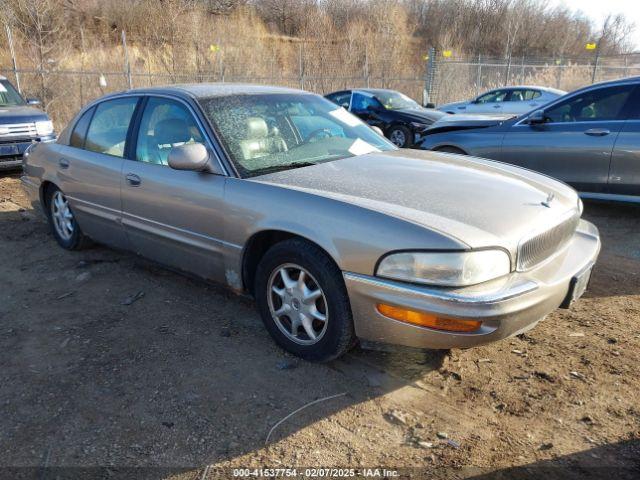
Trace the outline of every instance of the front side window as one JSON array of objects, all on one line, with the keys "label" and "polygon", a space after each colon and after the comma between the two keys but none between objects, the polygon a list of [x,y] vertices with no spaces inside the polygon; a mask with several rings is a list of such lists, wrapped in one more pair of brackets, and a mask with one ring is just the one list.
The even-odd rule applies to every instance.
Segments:
[{"label": "front side window", "polygon": [[419,104],[409,97],[399,92],[389,91],[380,91],[376,93],[376,98],[381,102],[385,109],[389,110],[412,109],[418,109],[422,107]]},{"label": "front side window", "polygon": [[378,100],[374,97],[370,95],[366,95],[359,92],[354,92],[352,97],[351,106],[351,110],[354,112],[365,112],[370,109],[380,109],[383,107]]},{"label": "front side window", "polygon": [[151,97],[147,103],[140,124],[136,149],[136,160],[143,162],[164,165],[168,165],[168,156],[171,148],[189,143],[204,143],[204,138],[191,113],[184,105],[176,101],[158,97]]},{"label": "front side window", "polygon": [[212,97],[199,100],[203,109],[216,131],[224,147],[242,177],[251,177],[268,173],[311,165],[369,153],[397,149],[393,145],[357,118],[342,108],[319,96],[310,94],[283,94],[282,93]]},{"label": "front side window", "polygon": [[0,107],[15,106],[25,105],[26,102],[24,100],[8,80],[0,80]]},{"label": "front side window", "polygon": [[588,91],[574,96],[552,107],[545,111],[546,122],[561,123],[583,121],[591,121],[624,120],[624,109],[633,87],[631,86],[617,86]]},{"label": "front side window", "polygon": [[123,158],[128,129],[139,97],[124,97],[115,99],[104,101],[97,106],[86,135],[85,146],[86,150]]},{"label": "front side window", "polygon": [[508,90],[500,90],[496,91],[490,92],[479,97],[476,101],[476,103],[480,104],[500,102],[504,101],[507,95]]}]

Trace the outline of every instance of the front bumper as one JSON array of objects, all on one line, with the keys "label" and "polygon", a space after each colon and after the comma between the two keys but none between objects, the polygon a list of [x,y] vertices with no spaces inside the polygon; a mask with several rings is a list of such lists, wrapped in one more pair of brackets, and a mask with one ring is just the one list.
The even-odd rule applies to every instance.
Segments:
[{"label": "front bumper", "polygon": [[[528,272],[515,272],[506,277],[479,285],[456,289],[419,286],[363,275],[345,272],[344,277],[351,303],[356,334],[361,340],[402,345],[412,347],[441,349],[470,347],[488,343],[521,333],[532,328],[542,319],[561,305],[567,297],[572,279],[577,274],[594,264],[600,251],[600,240],[597,228],[591,223],[581,220],[573,238],[566,248],[550,261]],[[478,330],[468,333],[449,332],[417,326],[391,319],[380,314],[375,307],[377,303],[382,303],[435,314],[443,317],[482,320],[482,326]]]},{"label": "front bumper", "polygon": [[21,168],[23,161],[23,156],[28,147],[37,142],[43,142],[54,141],[56,137],[54,136],[48,136],[46,137],[36,137],[29,139],[21,139],[10,141],[0,139],[0,170],[11,170]]}]

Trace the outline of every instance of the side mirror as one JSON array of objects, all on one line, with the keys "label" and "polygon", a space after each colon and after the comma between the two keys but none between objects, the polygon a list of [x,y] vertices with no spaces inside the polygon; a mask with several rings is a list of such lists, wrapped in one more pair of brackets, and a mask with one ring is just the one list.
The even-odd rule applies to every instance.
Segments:
[{"label": "side mirror", "polygon": [[545,123],[546,119],[545,113],[544,110],[536,110],[529,115],[526,120],[526,123],[532,125]]},{"label": "side mirror", "polygon": [[41,101],[39,99],[33,98],[27,98],[26,101],[28,105],[35,105],[33,106],[41,105]]},{"label": "side mirror", "polygon": [[381,128],[377,126],[370,126],[371,129],[375,131],[379,135],[384,137],[384,134]]},{"label": "side mirror", "polygon": [[209,171],[213,173],[219,173],[210,160],[210,155],[206,147],[201,143],[193,143],[189,144],[185,144],[173,147],[170,151],[168,157],[168,163],[171,168],[178,170],[205,171]]},{"label": "side mirror", "polygon": [[430,102],[425,105],[425,108],[429,108],[432,109],[436,108],[436,107],[435,103],[431,102]]},{"label": "side mirror", "polygon": [[349,108],[349,102],[343,102],[340,106],[346,110],[350,109]]}]

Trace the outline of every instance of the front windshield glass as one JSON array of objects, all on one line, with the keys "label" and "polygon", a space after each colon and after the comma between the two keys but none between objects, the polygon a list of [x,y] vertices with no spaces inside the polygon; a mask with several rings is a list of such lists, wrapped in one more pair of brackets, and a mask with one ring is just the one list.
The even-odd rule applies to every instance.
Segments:
[{"label": "front windshield glass", "polygon": [[409,109],[422,108],[419,104],[409,97],[399,92],[387,91],[382,91],[380,92],[376,92],[376,97],[383,105],[388,110]]},{"label": "front windshield glass", "polygon": [[329,161],[381,151],[395,150],[396,147],[346,110],[319,96],[310,94],[277,94],[240,95],[204,98],[200,102],[230,157],[243,177],[250,177],[273,172],[312,165]]},{"label": "front windshield glass", "polygon": [[24,105],[25,102],[12,85],[8,80],[0,80],[0,107],[7,106],[15,106]]}]

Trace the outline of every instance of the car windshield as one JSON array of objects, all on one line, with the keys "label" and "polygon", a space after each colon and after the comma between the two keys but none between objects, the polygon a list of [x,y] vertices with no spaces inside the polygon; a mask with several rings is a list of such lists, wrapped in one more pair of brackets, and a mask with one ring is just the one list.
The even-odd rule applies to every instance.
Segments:
[{"label": "car windshield", "polygon": [[282,170],[292,169],[373,152],[395,150],[396,147],[346,110],[319,96],[311,94],[276,94],[263,94],[212,97],[199,100],[202,106],[230,157],[243,177],[250,177]]},{"label": "car windshield", "polygon": [[389,91],[383,91],[381,92],[376,92],[376,97],[387,110],[412,109],[421,108],[421,106],[415,101],[409,97],[399,92]]},{"label": "car windshield", "polygon": [[25,105],[25,102],[23,99],[8,80],[0,80],[0,107]]}]

